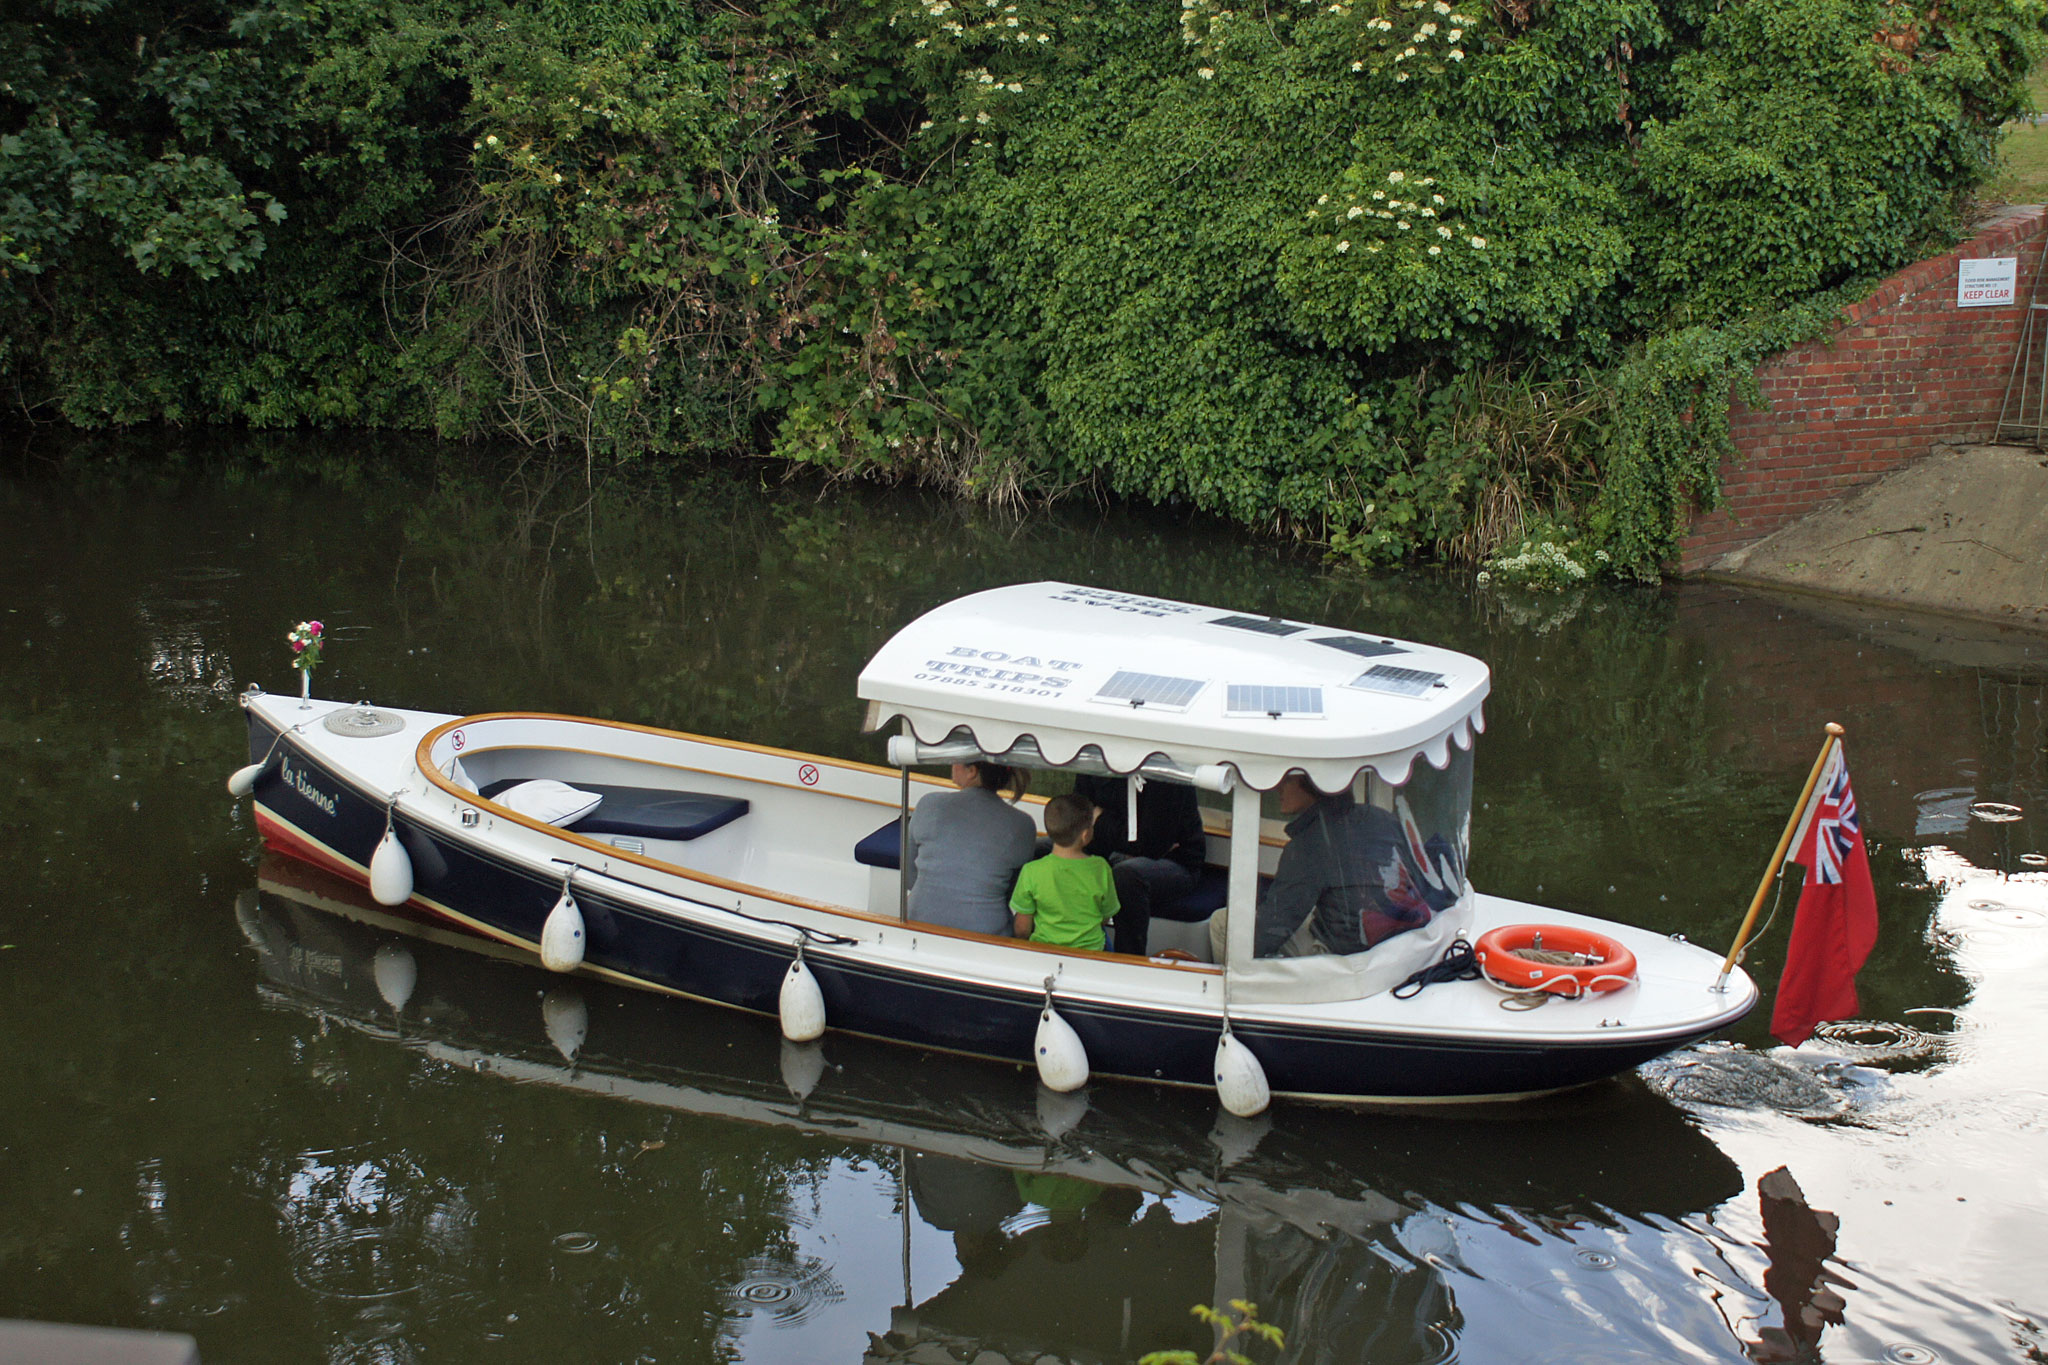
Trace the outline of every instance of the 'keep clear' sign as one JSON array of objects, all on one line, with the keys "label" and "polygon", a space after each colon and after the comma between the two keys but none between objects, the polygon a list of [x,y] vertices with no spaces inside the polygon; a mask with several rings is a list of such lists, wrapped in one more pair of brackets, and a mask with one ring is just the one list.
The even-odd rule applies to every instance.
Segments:
[{"label": "'keep clear' sign", "polygon": [[2017,258],[1960,259],[1958,263],[1957,307],[1977,307],[2010,306],[2016,302],[2016,276]]}]

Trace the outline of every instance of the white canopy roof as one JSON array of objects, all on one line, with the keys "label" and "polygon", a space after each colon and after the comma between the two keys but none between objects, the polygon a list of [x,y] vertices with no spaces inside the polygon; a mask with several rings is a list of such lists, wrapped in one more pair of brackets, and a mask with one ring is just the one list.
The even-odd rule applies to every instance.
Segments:
[{"label": "white canopy roof", "polygon": [[964,727],[984,753],[1000,754],[1029,737],[1047,762],[1063,765],[1094,745],[1112,770],[1128,774],[1158,754],[1184,767],[1229,762],[1252,787],[1269,789],[1296,767],[1326,791],[1344,787],[1363,764],[1391,783],[1403,783],[1417,754],[1443,768],[1451,742],[1469,749],[1491,684],[1486,664],[1456,652],[1384,637],[1092,588],[1046,582],[987,590],[935,608],[903,628],[872,658],[858,679],[858,693],[871,703],[870,729],[901,716],[919,741],[936,745]]}]

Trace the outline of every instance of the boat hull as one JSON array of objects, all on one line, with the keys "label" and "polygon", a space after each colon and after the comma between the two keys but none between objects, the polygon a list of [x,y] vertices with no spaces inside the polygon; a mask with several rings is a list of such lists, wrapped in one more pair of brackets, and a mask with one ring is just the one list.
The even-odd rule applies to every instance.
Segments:
[{"label": "boat hull", "polygon": [[[1581,1041],[1469,1038],[1261,1020],[1233,1011],[1232,1032],[1258,1056],[1274,1094],[1340,1102],[1508,1099],[1550,1092],[1608,1078],[1714,1031],[1725,1018],[1673,1033],[1592,1035]],[[774,1014],[796,936],[767,940],[726,905],[668,895],[673,905],[657,913],[599,880],[579,878],[573,887],[587,928],[583,973],[762,1014]],[[814,939],[804,950],[834,1030],[1020,1065],[1031,1064],[1044,992],[859,960]],[[253,793],[258,830],[270,847],[366,885],[371,858],[385,831],[390,796],[362,789],[322,754],[250,708],[250,754],[261,762],[277,742],[281,759],[266,766]],[[391,812],[391,827],[412,861],[412,910],[536,953],[546,918],[562,892],[561,867],[534,863],[474,838],[430,826],[399,809]],[[1221,1021],[1215,1009],[1183,1011],[1061,996],[1057,1008],[1084,1043],[1094,1076],[1210,1087]]]}]

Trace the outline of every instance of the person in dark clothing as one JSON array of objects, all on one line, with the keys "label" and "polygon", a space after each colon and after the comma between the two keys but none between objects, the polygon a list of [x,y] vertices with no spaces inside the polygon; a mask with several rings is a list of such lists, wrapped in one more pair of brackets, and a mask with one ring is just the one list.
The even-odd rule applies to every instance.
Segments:
[{"label": "person in dark clothing", "polygon": [[[1361,952],[1393,935],[1425,924],[1456,900],[1458,888],[1444,886],[1420,867],[1399,819],[1392,812],[1355,802],[1348,792],[1321,794],[1298,774],[1290,773],[1279,789],[1289,843],[1283,851],[1273,882],[1260,897],[1254,950],[1256,956],[1276,956],[1305,923],[1321,951],[1342,954]],[[1440,835],[1425,852],[1433,864],[1447,852]]]},{"label": "person in dark clothing", "polygon": [[[1277,788],[1289,842],[1282,851],[1271,883],[1262,889],[1257,904],[1254,956],[1264,957],[1307,952],[1350,954],[1364,951],[1391,936],[1424,925],[1455,902],[1462,888],[1445,884],[1437,868],[1450,865],[1450,844],[1441,834],[1432,836],[1420,852],[1430,865],[1425,868],[1394,813],[1355,802],[1348,792],[1322,794],[1298,772],[1289,772]],[[1222,961],[1227,939],[1227,910],[1211,918],[1210,935],[1215,960]]]},{"label": "person in dark clothing", "polygon": [[1170,904],[1196,889],[1206,858],[1206,837],[1194,787],[1165,781],[1144,781],[1138,790],[1136,838],[1132,838],[1128,825],[1128,778],[1078,775],[1073,790],[1099,807],[1090,850],[1110,861],[1119,905],[1115,920],[1114,951],[1145,955],[1153,907]]}]

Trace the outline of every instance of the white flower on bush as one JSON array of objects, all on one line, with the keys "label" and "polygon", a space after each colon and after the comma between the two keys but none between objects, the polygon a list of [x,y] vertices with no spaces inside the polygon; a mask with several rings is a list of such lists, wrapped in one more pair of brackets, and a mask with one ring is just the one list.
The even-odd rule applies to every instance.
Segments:
[{"label": "white flower on bush", "polygon": [[1363,215],[1365,211],[1362,207],[1354,205],[1350,207],[1346,215],[1347,219],[1355,219]]},{"label": "white flower on bush", "polygon": [[1463,29],[1453,28],[1447,32],[1446,37],[1448,42],[1455,43],[1461,40]]},{"label": "white flower on bush", "polygon": [[1363,60],[1351,62],[1351,71],[1355,73],[1362,72],[1364,65]]},{"label": "white flower on bush", "polygon": [[1340,254],[1347,253],[1350,246],[1349,240],[1340,240],[1336,246],[1336,251]]},{"label": "white flower on bush", "polygon": [[1398,72],[1395,78],[1398,83],[1406,83],[1409,79],[1409,74],[1405,72]]},{"label": "white flower on bush", "polygon": [[1487,244],[1487,240],[1483,237],[1474,235],[1469,239],[1471,247],[1475,249],[1484,249]]},{"label": "white flower on bush", "polygon": [[1199,77],[1205,80],[1212,79],[1215,73],[1213,68],[1204,67],[1198,69],[1197,73]]},{"label": "white flower on bush", "polygon": [[1450,239],[1453,235],[1452,229],[1447,226],[1439,224],[1436,229],[1437,234],[1444,239]]},{"label": "white flower on bush", "polygon": [[1550,540],[1537,543],[1524,542],[1518,553],[1489,561],[1488,568],[1504,580],[1539,587],[1560,588],[1583,581],[1590,576],[1587,566],[1572,559],[1563,547]]},{"label": "white flower on bush", "polygon": [[1437,256],[1441,254],[1441,247],[1433,244],[1428,247],[1428,254],[1432,256]]},{"label": "white flower on bush", "polygon": [[1446,202],[1445,198],[1440,194],[1432,194],[1431,199],[1432,203],[1439,206],[1443,206]]},{"label": "white flower on bush", "polygon": [[1456,62],[1461,62],[1464,58],[1464,53],[1459,49],[1453,48],[1446,54],[1449,60]]},{"label": "white flower on bush", "polygon": [[1365,248],[1368,253],[1377,254],[1381,249],[1379,242],[1369,242]]},{"label": "white flower on bush", "polygon": [[1388,173],[1387,178],[1388,183],[1393,184],[1399,184],[1404,182],[1406,177],[1404,172],[1397,170]]},{"label": "white flower on bush", "polygon": [[1438,30],[1438,26],[1433,22],[1426,22],[1418,28],[1416,37],[1419,39],[1433,36]]},{"label": "white flower on bush", "polygon": [[1400,220],[1396,224],[1398,230],[1407,231],[1410,227],[1410,223],[1405,220]]}]

